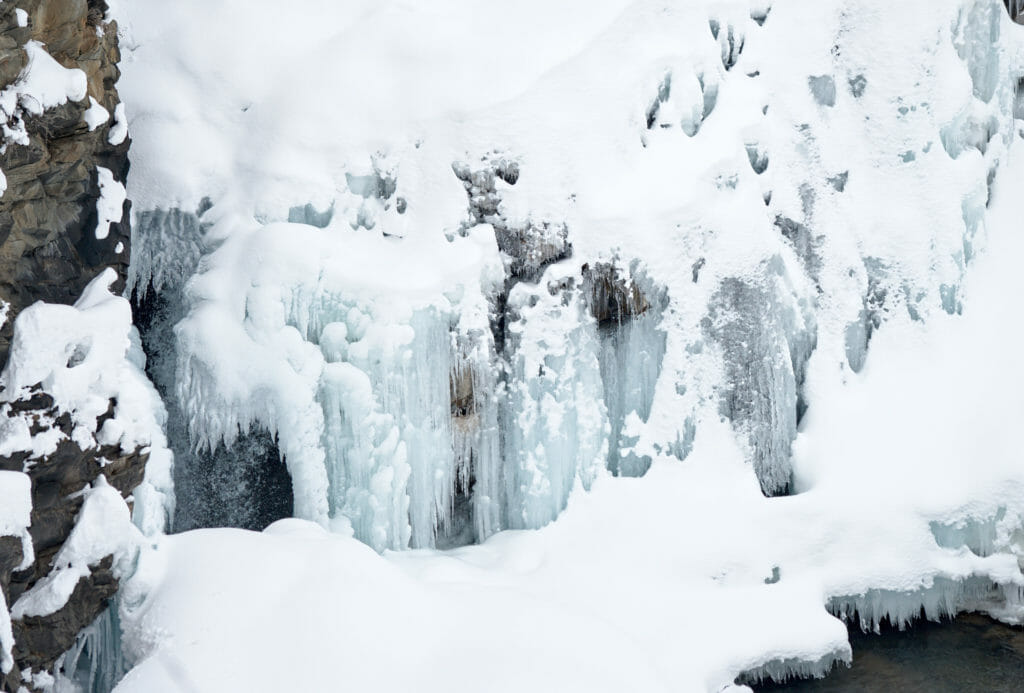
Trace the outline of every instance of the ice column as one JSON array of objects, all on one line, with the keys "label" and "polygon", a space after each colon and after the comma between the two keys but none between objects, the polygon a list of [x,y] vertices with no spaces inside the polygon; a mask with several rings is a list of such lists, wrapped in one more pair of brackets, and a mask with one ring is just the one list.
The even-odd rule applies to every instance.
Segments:
[{"label": "ice column", "polygon": [[545,274],[539,285],[519,284],[509,294],[509,371],[503,419],[508,525],[512,528],[537,528],[553,520],[564,507],[577,478],[587,488],[607,458],[609,424],[604,404],[596,323],[588,313],[567,267],[554,264]]}]

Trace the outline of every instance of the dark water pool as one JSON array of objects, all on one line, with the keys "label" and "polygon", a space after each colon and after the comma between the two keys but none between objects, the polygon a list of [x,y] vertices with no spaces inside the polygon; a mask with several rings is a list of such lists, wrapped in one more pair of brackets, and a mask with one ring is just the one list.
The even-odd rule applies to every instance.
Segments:
[{"label": "dark water pool", "polygon": [[1024,693],[1024,629],[1007,627],[984,616],[965,614],[952,621],[943,623],[919,622],[906,631],[886,630],[880,635],[864,634],[854,627],[850,633],[854,661],[850,669],[840,665],[827,678],[755,687],[756,691],[784,691],[796,693],[875,692],[902,691],[984,693]]}]

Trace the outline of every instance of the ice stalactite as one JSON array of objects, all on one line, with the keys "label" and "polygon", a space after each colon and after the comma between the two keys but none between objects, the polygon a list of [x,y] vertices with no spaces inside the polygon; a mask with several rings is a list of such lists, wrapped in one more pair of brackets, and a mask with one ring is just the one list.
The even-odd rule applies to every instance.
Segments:
[{"label": "ice stalactite", "polygon": [[348,322],[328,322],[319,340],[327,360],[319,394],[325,417],[324,444],[330,489],[329,499],[332,516],[345,515],[352,523],[356,536],[377,548],[433,547],[435,528],[448,528],[457,476],[453,452],[449,369],[445,357],[450,351],[450,329],[447,319],[429,310],[415,315],[407,326],[379,326],[352,307]]},{"label": "ice stalactite", "polygon": [[[822,239],[821,235],[816,235],[808,225],[782,215],[778,215],[775,220],[775,225],[783,237],[787,240],[802,263],[807,274],[816,281],[820,275],[823,265],[823,260],[819,249]],[[803,189],[806,194],[810,194],[810,188],[805,186]],[[810,216],[808,212],[804,216]]]},{"label": "ice stalactite", "polygon": [[1024,614],[1024,602],[1021,598],[1021,585],[1014,583],[1000,584],[985,576],[970,575],[962,578],[935,577],[931,584],[916,590],[871,589],[862,594],[845,597],[833,597],[828,604],[828,610],[845,621],[852,621],[865,631],[880,632],[882,625],[887,624],[902,630],[921,617],[934,621],[952,617],[964,610],[984,611],[1010,623],[1020,623]]},{"label": "ice stalactite", "polygon": [[509,295],[509,329],[507,396],[502,421],[508,524],[511,528],[537,528],[553,520],[562,511],[577,480],[587,489],[608,455],[608,427],[600,363],[601,346],[595,321],[588,313],[571,267],[556,264],[547,271],[539,285],[517,284]]},{"label": "ice stalactite", "polygon": [[58,667],[57,691],[71,690],[77,693],[110,693],[130,667],[125,662],[121,643],[122,633],[118,610],[118,603],[115,597],[107,609],[91,624],[80,633],[74,645],[64,656]]},{"label": "ice stalactite", "polygon": [[884,263],[876,258],[864,258],[864,266],[867,277],[867,289],[862,301],[862,307],[858,315],[858,319],[847,326],[845,334],[845,345],[847,360],[853,372],[860,372],[864,365],[869,344],[875,331],[881,326],[889,290],[886,282],[888,271]]},{"label": "ice stalactite", "polygon": [[801,392],[808,360],[816,345],[817,333],[810,300],[796,293],[788,279],[782,260],[776,258],[763,265],[761,277],[725,279],[713,298],[709,315],[703,322],[705,333],[720,346],[725,368],[725,378],[722,390],[721,413],[746,435],[757,476],[765,495],[785,494],[790,483],[790,451],[805,404]]},{"label": "ice stalactite", "polygon": [[165,287],[171,291],[179,290],[195,270],[203,251],[203,225],[200,218],[210,205],[207,199],[195,213],[174,208],[167,210],[159,209],[139,212],[133,226],[132,254],[126,291],[128,295],[137,295],[144,298],[150,290],[160,293]]},{"label": "ice stalactite", "polygon": [[461,334],[445,314],[431,309],[416,312],[407,325],[379,326],[354,306],[345,313],[345,321],[327,322],[317,338],[326,361],[318,395],[325,417],[323,444],[330,488],[328,497],[331,516],[349,518],[356,536],[378,549],[460,544],[490,535],[502,526],[501,464],[498,443],[496,383],[489,332],[479,329]]},{"label": "ice stalactite", "polygon": [[1024,22],[1024,0],[1004,0],[1004,4],[1013,20],[1019,22]]},{"label": "ice stalactite", "polygon": [[838,664],[844,664],[849,666],[852,660],[852,652],[848,644],[846,647],[824,655],[815,661],[809,661],[797,658],[773,659],[758,666],[744,671],[736,680],[737,685],[758,685],[769,681],[782,682],[798,679],[823,678]]},{"label": "ice stalactite", "polygon": [[[667,71],[659,83],[654,97],[644,113],[646,131],[663,130],[670,131],[677,127],[687,136],[692,138],[698,135],[705,122],[711,115],[717,104],[719,86],[721,80],[720,69],[694,69],[690,66],[679,66]],[[646,147],[649,143],[649,135],[645,133],[641,135],[641,143]]]},{"label": "ice stalactite", "polygon": [[481,330],[454,335],[454,353],[450,375],[451,408],[454,461],[457,477],[450,525],[445,533],[439,533],[439,542],[451,545],[484,539],[504,527],[504,472],[500,448],[498,374],[491,335]]},{"label": "ice stalactite", "polygon": [[1002,53],[992,47],[999,44],[1003,11],[995,0],[977,0],[961,9],[953,32],[953,44],[969,75],[973,91],[973,98],[952,121],[942,128],[941,141],[948,154],[954,159],[958,158],[968,149],[976,150],[986,157],[991,141],[998,136],[1006,138],[1010,135],[1004,125],[1007,114],[1012,118],[1013,102],[1012,85],[1003,77],[1007,67]]},{"label": "ice stalactite", "polygon": [[133,257],[128,290],[133,297],[135,318],[146,355],[146,372],[162,396],[167,408],[167,437],[176,459],[174,472],[177,503],[173,520],[174,531],[182,531],[199,527],[228,526],[259,530],[275,520],[292,515],[292,488],[275,440],[265,429],[255,429],[244,434],[230,447],[220,444],[208,448],[195,446],[188,433],[184,413],[175,394],[177,356],[174,327],[187,313],[183,292],[185,283],[194,273],[205,250],[204,235],[209,225],[202,217],[211,204],[206,199],[194,213],[177,209],[145,211],[139,214],[133,227]]},{"label": "ice stalactite", "polygon": [[[548,220],[510,220],[502,213],[499,181],[513,187],[521,174],[517,161],[498,153],[484,158],[482,167],[474,169],[464,162],[453,163],[453,171],[466,190],[469,206],[463,233],[475,225],[490,224],[505,270],[504,281],[491,298],[490,320],[493,343],[491,358],[473,357],[469,383],[487,385],[467,400],[462,393],[465,375],[453,375],[453,406],[457,456],[466,439],[477,445],[471,452],[472,498],[476,536],[481,540],[503,528],[537,528],[551,521],[562,511],[577,480],[588,488],[605,454],[607,430],[600,394],[599,347],[595,322],[587,315],[573,267],[566,263],[572,252],[566,224]],[[465,426],[472,434],[468,438],[462,431]]]},{"label": "ice stalactite", "polygon": [[600,343],[599,363],[610,428],[608,444],[608,469],[617,476],[642,476],[652,463],[648,456],[638,454],[631,449],[638,439],[632,429],[637,422],[646,422],[649,416],[666,346],[666,334],[660,327],[662,314],[668,303],[668,297],[664,290],[657,287],[638,269],[638,263],[634,262],[627,273],[615,264],[599,262],[584,269],[583,287],[586,303],[597,324]]}]

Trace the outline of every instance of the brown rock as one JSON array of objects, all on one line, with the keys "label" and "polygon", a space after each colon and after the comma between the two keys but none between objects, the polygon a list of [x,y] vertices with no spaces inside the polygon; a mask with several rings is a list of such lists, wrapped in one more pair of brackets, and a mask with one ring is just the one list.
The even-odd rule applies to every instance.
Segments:
[{"label": "brown rock", "polygon": [[[18,27],[13,3],[0,3],[0,89],[15,81],[28,61],[22,45],[30,39],[42,42],[53,58],[69,69],[81,69],[86,75],[88,96],[81,101],[62,104],[39,115],[21,114],[29,137],[28,144],[9,143],[0,158],[0,165],[8,184],[0,200],[0,299],[10,304],[7,322],[0,327],[0,365],[6,361],[15,315],[36,300],[72,303],[88,282],[107,266],[115,268],[123,282],[129,255],[129,204],[125,205],[121,223],[113,224],[107,238],[95,238],[96,202],[100,195],[96,166],[110,168],[115,179],[123,183],[128,172],[128,140],[116,146],[108,142],[111,121],[90,132],[82,117],[92,97],[112,114],[119,101],[116,88],[119,54],[116,23],[101,26],[106,6],[101,0],[24,0],[17,5],[29,14],[28,27]],[[120,243],[123,252],[114,252]]]}]

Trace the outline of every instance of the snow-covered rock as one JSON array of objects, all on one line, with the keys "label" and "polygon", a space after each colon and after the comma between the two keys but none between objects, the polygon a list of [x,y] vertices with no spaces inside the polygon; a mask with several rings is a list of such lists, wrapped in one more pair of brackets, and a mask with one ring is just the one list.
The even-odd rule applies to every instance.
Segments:
[{"label": "snow-covered rock", "polygon": [[[60,657],[75,644],[80,631],[98,618],[117,589],[119,580],[132,574],[142,537],[162,532],[173,509],[170,454],[163,435],[163,406],[144,374],[128,301],[108,292],[116,274],[108,268],[89,285],[75,306],[36,303],[17,315],[9,360],[0,377],[0,520],[0,586],[9,603],[0,614],[4,690],[26,685],[46,689]],[[15,544],[3,539],[16,536]]]}]

